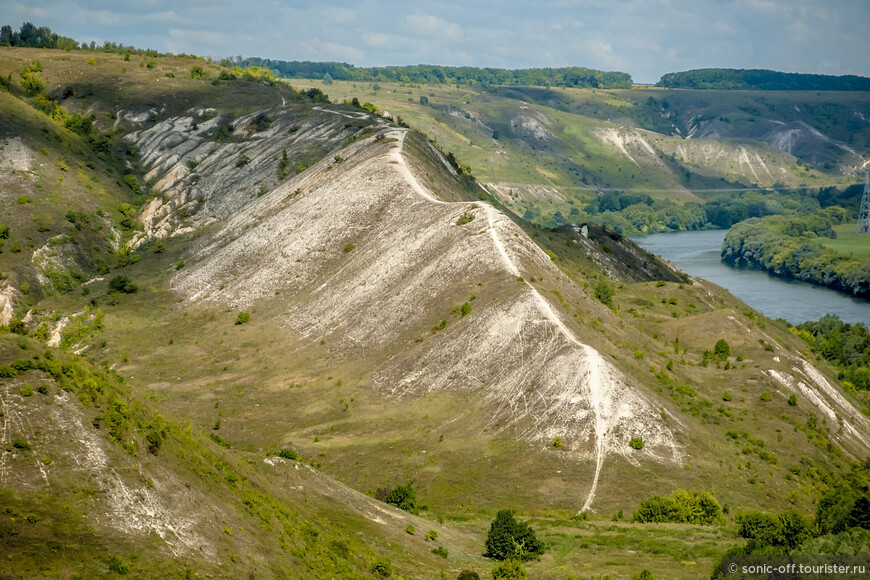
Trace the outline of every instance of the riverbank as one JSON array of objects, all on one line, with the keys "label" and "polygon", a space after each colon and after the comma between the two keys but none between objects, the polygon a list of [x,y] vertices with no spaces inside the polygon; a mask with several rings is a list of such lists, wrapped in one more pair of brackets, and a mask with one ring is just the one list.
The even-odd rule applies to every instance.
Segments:
[{"label": "riverbank", "polygon": [[[752,265],[784,278],[800,280],[815,284],[866,299],[870,299],[870,258],[855,257],[856,249],[862,256],[866,246],[870,244],[870,237],[851,239],[838,239],[835,227],[843,225],[849,214],[840,208],[828,208],[808,214],[750,219],[733,226],[725,237],[721,252],[722,260],[731,265]],[[851,248],[849,254],[839,251],[840,246]]]},{"label": "riverbank", "polygon": [[795,325],[810,320],[817,320],[826,314],[836,314],[844,321],[852,323],[860,322],[870,326],[870,302],[826,288],[795,280],[784,280],[752,267],[733,267],[723,263],[721,259],[721,247],[728,230],[707,230],[703,231],[665,233],[632,238],[641,247],[664,258],[689,275],[706,279],[729,290],[733,294],[764,315],[774,319],[782,318]]}]

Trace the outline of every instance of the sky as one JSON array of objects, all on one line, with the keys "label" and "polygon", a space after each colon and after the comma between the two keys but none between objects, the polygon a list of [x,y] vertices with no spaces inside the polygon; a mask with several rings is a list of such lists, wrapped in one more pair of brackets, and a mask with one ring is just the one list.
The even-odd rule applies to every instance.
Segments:
[{"label": "sky", "polygon": [[870,0],[462,0],[384,0],[173,0],[0,0],[0,22],[18,28],[25,20],[80,41],[108,41],[167,52],[219,57],[242,55],[285,60],[341,61],[360,66],[427,64],[512,68],[577,66],[628,72],[637,83],[654,83],[665,73],[698,68],[763,68],[791,72],[870,76]]}]

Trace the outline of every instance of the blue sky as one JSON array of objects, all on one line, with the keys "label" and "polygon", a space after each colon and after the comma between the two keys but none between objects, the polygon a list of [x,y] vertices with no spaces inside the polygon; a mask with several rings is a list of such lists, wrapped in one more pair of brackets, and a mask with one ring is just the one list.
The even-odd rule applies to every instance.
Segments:
[{"label": "blue sky", "polygon": [[636,82],[655,82],[664,73],[703,67],[764,68],[793,72],[870,75],[870,0],[618,0],[602,1],[580,0],[433,0],[425,2],[402,1],[344,0],[173,0],[0,0],[0,21],[19,27],[24,20],[49,27],[58,33],[85,41],[112,41],[156,50],[214,56],[256,56],[288,60],[340,60],[360,66],[423,64],[486,66],[511,68],[577,66],[629,72]]}]

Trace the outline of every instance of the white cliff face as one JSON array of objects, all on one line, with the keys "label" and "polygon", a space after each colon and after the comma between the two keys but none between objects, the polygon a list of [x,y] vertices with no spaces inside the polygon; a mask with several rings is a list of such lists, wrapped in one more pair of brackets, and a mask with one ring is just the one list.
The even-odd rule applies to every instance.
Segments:
[{"label": "white cliff face", "polygon": [[[285,149],[289,158],[311,163],[365,126],[372,124],[371,116],[362,112],[351,116],[355,123],[348,123],[326,110],[306,109],[307,114],[299,116],[292,106],[283,106],[275,109],[260,111],[233,119],[210,116],[214,113],[206,110],[191,111],[190,116],[169,118],[147,129],[130,133],[126,138],[140,148],[143,163],[150,168],[146,179],[154,182],[155,197],[144,209],[140,217],[146,229],[127,244],[136,248],[149,238],[161,238],[186,232],[232,215],[254,199],[279,185],[284,180],[279,174],[279,164]],[[284,170],[289,176],[297,172],[298,163]],[[218,129],[226,133],[217,141],[215,135]],[[257,126],[258,119],[266,119],[261,128]]]},{"label": "white cliff face", "polygon": [[[319,341],[323,336],[345,349],[393,353],[375,373],[373,386],[390,397],[419,397],[438,390],[476,391],[491,414],[491,427],[544,447],[560,436],[576,458],[591,459],[597,466],[585,508],[590,505],[601,464],[612,453],[627,454],[627,440],[638,435],[647,443],[643,452],[631,455],[648,460],[681,462],[681,454],[674,434],[652,402],[592,347],[582,343],[562,320],[560,312],[521,276],[543,271],[553,278],[564,276],[541,249],[505,216],[484,202],[444,202],[417,181],[403,154],[404,131],[389,132],[395,143],[364,141],[341,151],[345,162],[329,167],[326,160],[266,195],[229,219],[222,231],[200,246],[188,265],[175,276],[175,288],[192,300],[218,301],[244,308],[279,292],[286,299],[284,325],[301,337]],[[444,310],[443,297],[459,281],[485,280],[504,289],[504,298],[490,304],[473,303],[472,313],[420,343],[406,340],[409,335],[430,330],[430,313]],[[462,215],[475,216],[469,223],[456,224]]]}]

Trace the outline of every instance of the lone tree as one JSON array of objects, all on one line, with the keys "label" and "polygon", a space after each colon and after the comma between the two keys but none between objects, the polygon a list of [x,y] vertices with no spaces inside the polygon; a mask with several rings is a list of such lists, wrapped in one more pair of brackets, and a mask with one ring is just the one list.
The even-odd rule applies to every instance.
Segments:
[{"label": "lone tree", "polygon": [[731,354],[731,348],[728,342],[724,339],[719,339],[716,343],[714,347],[714,353],[718,358],[723,359],[728,358]]},{"label": "lone tree", "polygon": [[418,506],[417,503],[416,493],[411,486],[413,482],[409,482],[405,485],[399,485],[392,489],[385,488],[381,488],[376,491],[375,497],[381,501],[413,514],[417,514],[422,509],[426,509],[425,506]]},{"label": "lone tree", "polygon": [[485,542],[486,551],[485,556],[493,559],[502,560],[514,559],[524,561],[536,559],[544,552],[544,543],[537,539],[533,529],[526,522],[519,522],[515,519],[513,510],[500,510],[492,523]]}]

